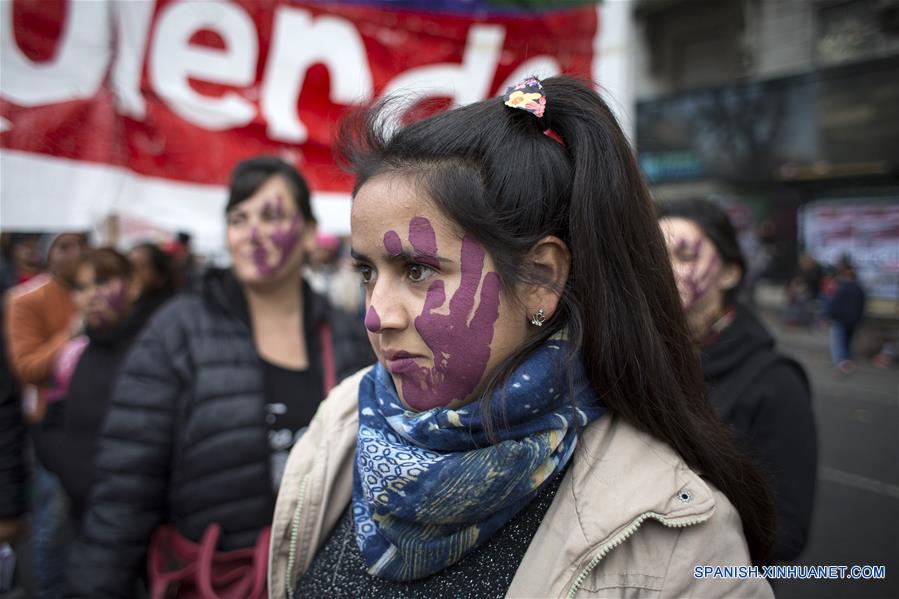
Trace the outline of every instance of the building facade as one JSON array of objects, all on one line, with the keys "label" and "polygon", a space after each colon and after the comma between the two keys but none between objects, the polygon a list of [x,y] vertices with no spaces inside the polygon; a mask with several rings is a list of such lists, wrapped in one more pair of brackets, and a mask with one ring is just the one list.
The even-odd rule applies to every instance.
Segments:
[{"label": "building facade", "polygon": [[697,196],[717,198],[728,206],[741,229],[752,234],[771,260],[764,267],[766,277],[782,282],[791,275],[799,251],[809,251],[826,264],[847,253],[855,260],[874,296],[899,299],[899,0],[640,0],[634,4],[636,39],[634,65],[636,108],[636,139],[640,162],[658,200],[671,200]]}]

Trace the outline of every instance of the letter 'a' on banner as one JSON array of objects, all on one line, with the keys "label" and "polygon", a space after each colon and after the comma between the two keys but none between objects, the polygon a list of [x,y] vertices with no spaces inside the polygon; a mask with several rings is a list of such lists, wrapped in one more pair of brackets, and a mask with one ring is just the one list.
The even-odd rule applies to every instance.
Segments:
[{"label": "letter 'a' on banner", "polygon": [[[254,0],[59,1],[1,0],[0,11],[0,225],[3,230],[42,230],[95,226],[111,212],[194,233],[199,250],[221,248],[225,187],[233,163],[256,154],[276,154],[295,164],[309,180],[321,229],[341,233],[348,231],[350,178],[333,162],[332,147],[337,122],[348,109],[391,93],[408,93],[411,98],[445,99],[449,107],[501,94],[506,87],[530,74],[545,77],[564,72],[598,80],[625,111],[631,98],[621,54],[604,48],[622,48],[619,38],[628,20],[629,2],[566,3],[566,9],[553,9],[553,3],[522,2],[522,9],[491,0],[427,2],[417,0],[320,4],[284,0],[259,3]],[[615,24],[615,31],[602,28],[606,19]]]}]

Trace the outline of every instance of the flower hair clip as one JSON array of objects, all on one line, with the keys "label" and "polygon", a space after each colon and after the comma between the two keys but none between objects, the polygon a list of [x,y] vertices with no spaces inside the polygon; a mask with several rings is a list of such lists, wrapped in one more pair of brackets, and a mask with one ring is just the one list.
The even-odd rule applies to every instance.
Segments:
[{"label": "flower hair clip", "polygon": [[543,86],[537,78],[533,77],[529,77],[516,85],[508,88],[504,96],[504,104],[511,108],[524,110],[531,113],[538,118],[542,118],[546,105],[546,97],[543,92]]}]

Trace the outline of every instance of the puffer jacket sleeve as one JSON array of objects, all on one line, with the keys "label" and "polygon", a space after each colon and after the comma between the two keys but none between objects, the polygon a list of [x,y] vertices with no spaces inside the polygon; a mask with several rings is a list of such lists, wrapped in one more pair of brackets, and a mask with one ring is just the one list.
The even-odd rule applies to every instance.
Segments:
[{"label": "puffer jacket sleeve", "polygon": [[71,550],[67,578],[67,597],[130,597],[134,595],[136,581],[146,570],[147,547],[153,531],[165,520],[177,404],[186,375],[179,365],[186,361],[187,351],[183,322],[184,303],[176,301],[160,311],[139,336],[126,358],[114,389],[99,445],[95,466],[95,476],[87,510],[77,540]]}]

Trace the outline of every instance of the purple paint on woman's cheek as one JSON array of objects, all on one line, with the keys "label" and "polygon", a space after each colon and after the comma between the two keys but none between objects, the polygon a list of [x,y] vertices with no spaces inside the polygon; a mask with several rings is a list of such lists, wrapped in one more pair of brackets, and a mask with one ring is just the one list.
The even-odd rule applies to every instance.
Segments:
[{"label": "purple paint on woman's cheek", "polygon": [[[295,214],[286,228],[273,231],[269,237],[274,250],[274,260],[271,259],[270,254],[262,240],[256,227],[251,229],[251,239],[255,246],[253,253],[253,259],[258,271],[264,275],[271,275],[282,267],[290,258],[300,239],[302,229],[299,215]],[[279,205],[274,208],[275,213],[283,213],[283,205]],[[278,200],[283,201],[279,195]]]},{"label": "purple paint on woman's cheek", "polygon": [[687,240],[680,240],[677,247],[679,251],[689,251],[690,255],[694,256],[694,260],[690,268],[682,277],[683,282],[689,291],[690,296],[684,307],[688,309],[697,304],[706,294],[710,289],[715,269],[720,262],[717,253],[713,249],[706,264],[699,261],[707,244],[706,240],[698,239],[690,246]]},{"label": "purple paint on woman's cheek", "polygon": [[289,225],[286,229],[274,231],[271,236],[272,241],[276,248],[280,251],[280,256],[272,270],[277,270],[289,260],[300,239],[301,228],[299,215],[294,215]]},{"label": "purple paint on woman's cheek", "polygon": [[374,333],[380,331],[381,327],[380,319],[378,314],[374,307],[375,306],[370,306],[368,311],[364,320],[364,324],[367,330]]},{"label": "purple paint on woman's cheek", "polygon": [[[450,299],[449,314],[435,313],[446,301],[443,280],[436,281],[428,288],[422,313],[414,321],[415,328],[432,353],[434,362],[433,368],[415,368],[402,377],[403,400],[413,409],[426,410],[466,398],[479,384],[489,361],[495,323],[499,316],[500,280],[496,272],[488,272],[481,282],[486,254],[483,249],[470,235],[463,237],[460,260],[461,279],[459,287]],[[427,219],[418,217],[410,225],[410,242],[417,253],[436,255],[437,249],[433,230]],[[479,284],[481,285],[480,302],[469,324],[469,316],[473,310]]]},{"label": "purple paint on woman's cheek", "polygon": [[383,240],[384,246],[389,256],[393,257],[398,256],[402,253],[402,244],[398,234],[392,230],[385,233]]},{"label": "purple paint on woman's cheek", "polygon": [[98,306],[96,310],[92,310],[96,322],[96,326],[100,328],[113,324],[119,320],[127,309],[128,303],[128,290],[125,284],[119,281],[116,284],[102,287],[97,291],[98,301]]}]

